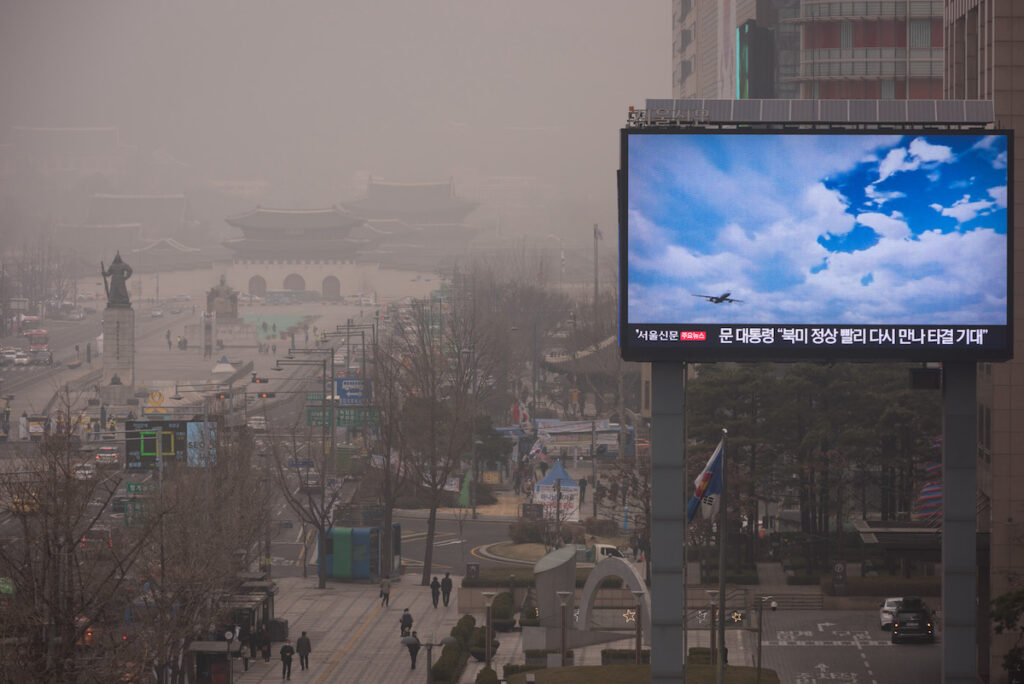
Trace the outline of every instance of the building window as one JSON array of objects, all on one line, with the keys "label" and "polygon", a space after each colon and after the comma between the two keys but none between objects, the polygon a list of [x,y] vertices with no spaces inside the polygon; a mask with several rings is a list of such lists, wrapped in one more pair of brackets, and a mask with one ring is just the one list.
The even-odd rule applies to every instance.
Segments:
[{"label": "building window", "polygon": [[908,44],[910,48],[932,48],[931,39],[931,19],[910,19],[908,22],[908,29],[909,33],[908,40]]},{"label": "building window", "polygon": [[895,95],[895,82],[891,79],[881,80],[880,95],[881,99],[894,99]]},{"label": "building window", "polygon": [[840,47],[844,49],[848,49],[853,47],[853,27],[852,22],[846,21],[840,22]]}]

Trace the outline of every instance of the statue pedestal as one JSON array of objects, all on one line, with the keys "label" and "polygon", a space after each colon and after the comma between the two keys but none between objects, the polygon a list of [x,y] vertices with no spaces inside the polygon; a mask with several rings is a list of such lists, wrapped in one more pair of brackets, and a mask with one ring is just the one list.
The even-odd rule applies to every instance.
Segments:
[{"label": "statue pedestal", "polygon": [[134,385],[135,333],[135,322],[134,311],[130,308],[108,306],[103,312],[103,343],[101,391],[112,385],[111,381],[116,374],[121,384],[130,397]]}]

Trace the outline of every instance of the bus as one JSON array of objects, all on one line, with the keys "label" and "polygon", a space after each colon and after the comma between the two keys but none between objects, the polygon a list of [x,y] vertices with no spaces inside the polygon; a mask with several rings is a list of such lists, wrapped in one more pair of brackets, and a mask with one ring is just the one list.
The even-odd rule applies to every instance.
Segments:
[{"label": "bus", "polygon": [[29,349],[30,353],[44,353],[49,351],[48,342],[48,334],[46,330],[42,329],[34,329],[24,332],[29,342]]},{"label": "bus", "polygon": [[40,329],[42,325],[42,321],[39,316],[31,315],[22,315],[20,318],[20,334],[25,335],[30,331]]}]

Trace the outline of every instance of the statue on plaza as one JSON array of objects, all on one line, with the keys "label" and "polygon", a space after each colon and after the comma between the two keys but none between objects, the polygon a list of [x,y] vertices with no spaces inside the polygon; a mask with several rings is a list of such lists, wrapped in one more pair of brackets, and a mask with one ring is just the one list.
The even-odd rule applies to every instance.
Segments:
[{"label": "statue on plaza", "polygon": [[[101,260],[101,274],[104,279],[104,284],[107,297],[107,306],[114,308],[131,308],[126,282],[133,272],[131,267],[123,262],[118,251],[109,269],[105,269]],[[109,285],[106,279],[110,278]]]}]

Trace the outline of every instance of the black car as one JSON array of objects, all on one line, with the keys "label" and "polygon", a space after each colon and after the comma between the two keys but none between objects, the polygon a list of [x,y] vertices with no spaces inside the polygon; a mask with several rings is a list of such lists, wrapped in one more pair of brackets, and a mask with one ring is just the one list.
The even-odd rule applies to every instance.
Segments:
[{"label": "black car", "polygon": [[935,642],[934,623],[932,613],[921,599],[913,597],[906,597],[898,604],[893,618],[892,627],[891,642],[894,644],[910,640],[923,640],[931,643]]}]

